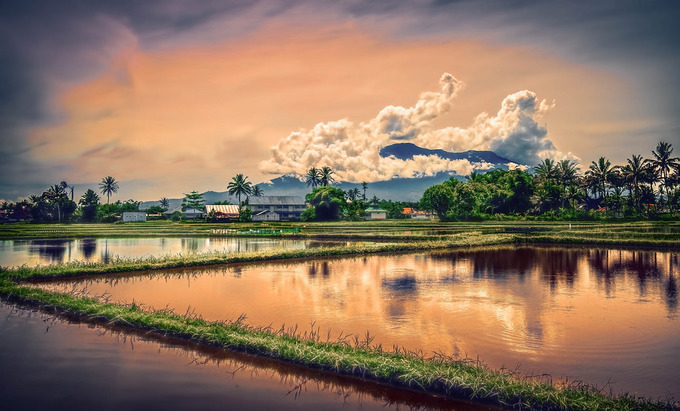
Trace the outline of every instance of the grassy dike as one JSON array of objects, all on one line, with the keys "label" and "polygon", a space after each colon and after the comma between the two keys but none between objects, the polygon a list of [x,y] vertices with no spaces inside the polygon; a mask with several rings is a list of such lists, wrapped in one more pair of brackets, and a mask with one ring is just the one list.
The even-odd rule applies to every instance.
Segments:
[{"label": "grassy dike", "polygon": [[314,333],[293,335],[286,331],[252,327],[239,321],[229,322],[210,322],[195,317],[178,315],[167,311],[145,311],[134,305],[109,304],[86,297],[45,291],[22,284],[25,280],[75,277],[98,274],[119,273],[170,268],[302,258],[322,258],[335,256],[451,249],[518,243],[579,243],[573,239],[589,236],[590,244],[622,238],[617,244],[637,245],[642,240],[647,245],[678,248],[678,241],[653,233],[647,237],[633,234],[625,227],[609,228],[582,226],[580,232],[557,230],[553,232],[523,233],[503,233],[505,225],[500,225],[500,229],[468,231],[447,236],[445,240],[374,244],[295,250],[275,250],[245,254],[223,253],[190,254],[156,258],[122,259],[109,264],[76,262],[53,266],[21,267],[13,269],[0,269],[0,297],[10,302],[39,308],[47,312],[72,316],[88,322],[105,323],[146,331],[153,335],[179,337],[195,343],[259,355],[322,370],[364,378],[441,395],[521,409],[570,410],[637,410],[680,409],[680,404],[656,402],[628,395],[610,397],[587,385],[554,385],[539,379],[520,376],[508,371],[493,371],[473,361],[459,360],[438,356],[428,358],[412,353],[386,351],[379,347],[371,347],[368,341],[323,341]]}]

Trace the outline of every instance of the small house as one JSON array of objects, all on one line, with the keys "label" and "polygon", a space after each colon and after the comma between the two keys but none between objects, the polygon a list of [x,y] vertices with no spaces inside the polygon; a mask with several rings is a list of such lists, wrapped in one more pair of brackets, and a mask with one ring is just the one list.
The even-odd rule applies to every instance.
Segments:
[{"label": "small house", "polygon": [[385,220],[387,217],[387,211],[382,209],[374,208],[373,207],[368,209],[365,212],[365,220]]}]

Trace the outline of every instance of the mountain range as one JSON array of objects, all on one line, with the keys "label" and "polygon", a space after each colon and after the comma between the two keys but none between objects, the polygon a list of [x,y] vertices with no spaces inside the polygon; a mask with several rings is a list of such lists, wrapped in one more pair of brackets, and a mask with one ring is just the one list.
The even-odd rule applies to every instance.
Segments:
[{"label": "mountain range", "polygon": [[[390,199],[396,201],[418,201],[425,189],[435,184],[439,184],[451,177],[463,180],[465,176],[461,176],[453,171],[443,171],[431,176],[425,176],[410,178],[399,177],[388,180],[368,183],[366,194],[367,198],[377,197],[383,199]],[[470,150],[463,152],[450,152],[439,149],[425,149],[411,143],[397,143],[385,147],[380,150],[380,156],[385,158],[391,156],[403,160],[409,160],[418,155],[428,156],[435,155],[443,159],[454,160],[468,159],[472,164],[484,162],[492,164],[494,169],[508,169],[508,165],[512,160],[502,157],[491,151],[480,151]],[[263,191],[265,195],[296,195],[303,196],[310,192],[310,188],[305,184],[305,180],[295,175],[285,175],[275,178],[268,182],[258,184]],[[233,204],[237,204],[237,198],[225,192],[208,191],[202,194],[206,204],[210,204],[220,201],[229,201]],[[356,187],[363,193],[360,183],[336,182],[334,186],[346,191]],[[169,199],[171,209],[181,205],[182,199]],[[144,209],[154,205],[158,205],[159,201],[148,201],[142,203],[140,207]]]}]

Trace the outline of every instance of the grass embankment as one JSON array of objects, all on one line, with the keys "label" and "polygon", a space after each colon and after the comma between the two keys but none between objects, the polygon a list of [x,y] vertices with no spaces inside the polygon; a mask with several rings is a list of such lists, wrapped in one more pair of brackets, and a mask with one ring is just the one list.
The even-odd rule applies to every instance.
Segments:
[{"label": "grass embankment", "polygon": [[252,230],[290,230],[299,229],[300,233],[283,233],[274,236],[284,238],[400,241],[404,242],[421,240],[432,241],[446,240],[449,236],[464,233],[501,234],[513,228],[534,227],[549,230],[544,232],[537,232],[518,237],[522,241],[534,242],[587,244],[639,245],[670,247],[680,242],[680,221],[668,222],[596,222],[502,221],[441,223],[434,221],[402,220],[387,220],[385,221],[331,222],[320,223],[315,222],[222,223],[155,221],[139,223],[111,224],[10,224],[0,225],[0,240],[66,238],[176,237],[210,237],[214,230],[236,230],[228,236],[263,236],[242,231]]},{"label": "grass embankment", "polygon": [[32,279],[64,278],[100,274],[128,272],[237,263],[269,261],[302,258],[312,258],[380,253],[437,250],[458,247],[467,247],[491,245],[511,244],[516,240],[513,234],[501,234],[483,235],[474,232],[466,234],[459,234],[442,241],[427,241],[392,243],[384,243],[302,249],[278,249],[244,253],[214,252],[157,257],[151,256],[138,259],[117,259],[107,263],[94,262],[90,263],[76,261],[63,264],[30,267],[23,266],[10,269],[0,268],[0,276],[17,281]]},{"label": "grass embankment", "polygon": [[85,321],[105,323],[144,330],[154,335],[179,337],[196,343],[269,357],[301,365],[347,375],[351,375],[436,394],[523,409],[568,410],[629,410],[674,408],[672,404],[654,402],[626,395],[610,397],[584,385],[558,386],[527,377],[521,378],[511,372],[492,371],[471,361],[462,361],[440,356],[427,358],[414,353],[385,351],[380,347],[370,346],[369,336],[363,341],[358,338],[324,342],[316,332],[293,335],[290,331],[251,327],[239,321],[229,322],[210,322],[196,317],[178,315],[166,310],[152,312],[142,310],[133,304],[125,306],[99,302],[95,299],[45,291],[20,285],[5,278],[0,278],[0,294],[9,301],[39,307],[45,311],[74,315]]}]

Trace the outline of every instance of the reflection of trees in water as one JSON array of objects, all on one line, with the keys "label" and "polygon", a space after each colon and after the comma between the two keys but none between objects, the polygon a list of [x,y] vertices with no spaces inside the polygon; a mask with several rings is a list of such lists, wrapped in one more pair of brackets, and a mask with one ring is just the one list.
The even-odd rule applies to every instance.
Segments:
[{"label": "reflection of trees in water", "polygon": [[527,273],[537,270],[541,277],[549,282],[551,288],[553,292],[561,280],[572,289],[578,271],[578,262],[583,253],[580,249],[566,249],[523,247],[513,248],[505,248],[489,249],[441,254],[433,254],[432,258],[436,260],[450,260],[454,269],[457,262],[462,260],[471,261],[473,265],[473,279],[502,279],[510,275],[517,275],[520,282],[524,280]]},{"label": "reflection of trees in water", "polygon": [[307,269],[307,273],[310,278],[314,278],[319,272],[323,278],[328,278],[331,273],[331,269],[328,261],[322,261],[320,262],[317,261],[309,263]]},{"label": "reflection of trees in water", "polygon": [[89,260],[93,256],[96,251],[97,243],[96,239],[90,238],[82,239],[80,243],[80,248],[83,255],[86,260]]},{"label": "reflection of trees in water", "polygon": [[[650,251],[611,250],[603,249],[592,249],[587,251],[587,261],[592,271],[596,274],[599,285],[604,288],[605,294],[610,296],[616,288],[617,281],[625,281],[633,278],[637,284],[639,298],[646,298],[654,288],[658,289],[660,297],[664,302],[670,315],[675,315],[678,306],[677,295],[677,287],[678,255],[673,253],[666,253]],[[657,286],[653,288],[649,285]]]},{"label": "reflection of trees in water", "polygon": [[42,260],[46,260],[50,262],[63,262],[67,249],[68,249],[70,256],[70,250],[73,240],[32,240],[30,243],[29,254],[37,254]]}]

